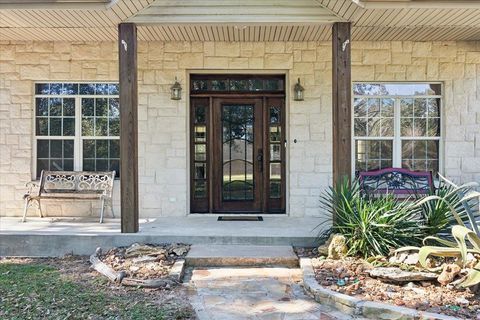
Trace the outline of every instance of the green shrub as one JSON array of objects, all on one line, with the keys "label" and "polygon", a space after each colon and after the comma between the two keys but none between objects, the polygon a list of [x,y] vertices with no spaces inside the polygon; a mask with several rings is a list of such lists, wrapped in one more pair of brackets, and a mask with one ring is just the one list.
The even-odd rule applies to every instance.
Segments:
[{"label": "green shrub", "polygon": [[366,197],[361,194],[358,182],[354,181],[351,184],[346,180],[335,188],[331,188],[321,196],[321,202],[324,208],[333,214],[331,232],[342,234],[346,237],[349,255],[361,256],[366,257],[380,255],[386,255],[393,249],[410,245],[418,245],[425,234],[422,217],[418,210],[412,209],[411,202],[398,200],[390,195],[378,197]]}]

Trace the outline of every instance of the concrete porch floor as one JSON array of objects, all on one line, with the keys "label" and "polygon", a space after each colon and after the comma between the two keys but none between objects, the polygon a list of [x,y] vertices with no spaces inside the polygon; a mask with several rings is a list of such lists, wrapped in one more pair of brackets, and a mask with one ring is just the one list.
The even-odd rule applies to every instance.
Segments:
[{"label": "concrete porch floor", "polygon": [[315,246],[317,242],[316,237],[319,231],[314,229],[323,219],[310,217],[300,218],[263,216],[264,221],[217,221],[217,216],[190,216],[181,217],[166,217],[140,220],[140,232],[135,234],[120,234],[120,219],[106,219],[104,224],[98,223],[98,218],[68,218],[64,217],[28,218],[27,222],[22,223],[19,217],[0,217],[0,256],[60,256],[71,253],[83,255],[93,253],[96,247],[109,248],[115,246],[125,246],[135,242],[150,243],[178,242],[193,244],[229,244]]}]

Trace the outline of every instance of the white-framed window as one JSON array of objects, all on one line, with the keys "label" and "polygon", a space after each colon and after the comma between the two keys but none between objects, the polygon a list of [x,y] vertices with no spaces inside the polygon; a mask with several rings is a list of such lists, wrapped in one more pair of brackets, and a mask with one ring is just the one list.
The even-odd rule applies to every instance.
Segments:
[{"label": "white-framed window", "polygon": [[362,83],[358,82],[353,84],[353,140],[352,149],[354,172],[375,170],[389,167],[404,168],[416,171],[431,171],[435,174],[439,171],[440,165],[442,97],[442,83]]},{"label": "white-framed window", "polygon": [[100,171],[115,170],[118,178],[120,167],[120,141],[119,94],[118,83],[70,83],[46,82],[35,84],[35,127],[34,146],[35,178],[39,177],[42,170],[51,170]]}]

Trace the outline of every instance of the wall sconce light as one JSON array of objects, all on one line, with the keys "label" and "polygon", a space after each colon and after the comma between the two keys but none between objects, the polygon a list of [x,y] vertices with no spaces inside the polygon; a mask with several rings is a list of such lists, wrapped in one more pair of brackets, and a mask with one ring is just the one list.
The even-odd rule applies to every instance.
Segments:
[{"label": "wall sconce light", "polygon": [[177,80],[177,77],[175,77],[175,83],[172,85],[171,90],[171,100],[181,100],[181,94],[182,88],[180,84]]},{"label": "wall sconce light", "polygon": [[300,83],[300,78],[298,78],[298,82],[295,84],[294,89],[294,100],[297,101],[303,101],[304,99],[304,88]]}]

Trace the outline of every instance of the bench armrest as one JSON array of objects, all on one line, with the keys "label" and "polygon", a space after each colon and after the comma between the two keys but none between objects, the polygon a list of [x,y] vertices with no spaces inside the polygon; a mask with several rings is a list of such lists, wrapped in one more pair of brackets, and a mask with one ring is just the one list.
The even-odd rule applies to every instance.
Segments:
[{"label": "bench armrest", "polygon": [[31,182],[27,182],[25,186],[26,186],[27,190],[25,194],[24,193],[24,198],[29,197],[35,196],[39,196],[40,192],[40,185],[33,181],[29,181]]}]

